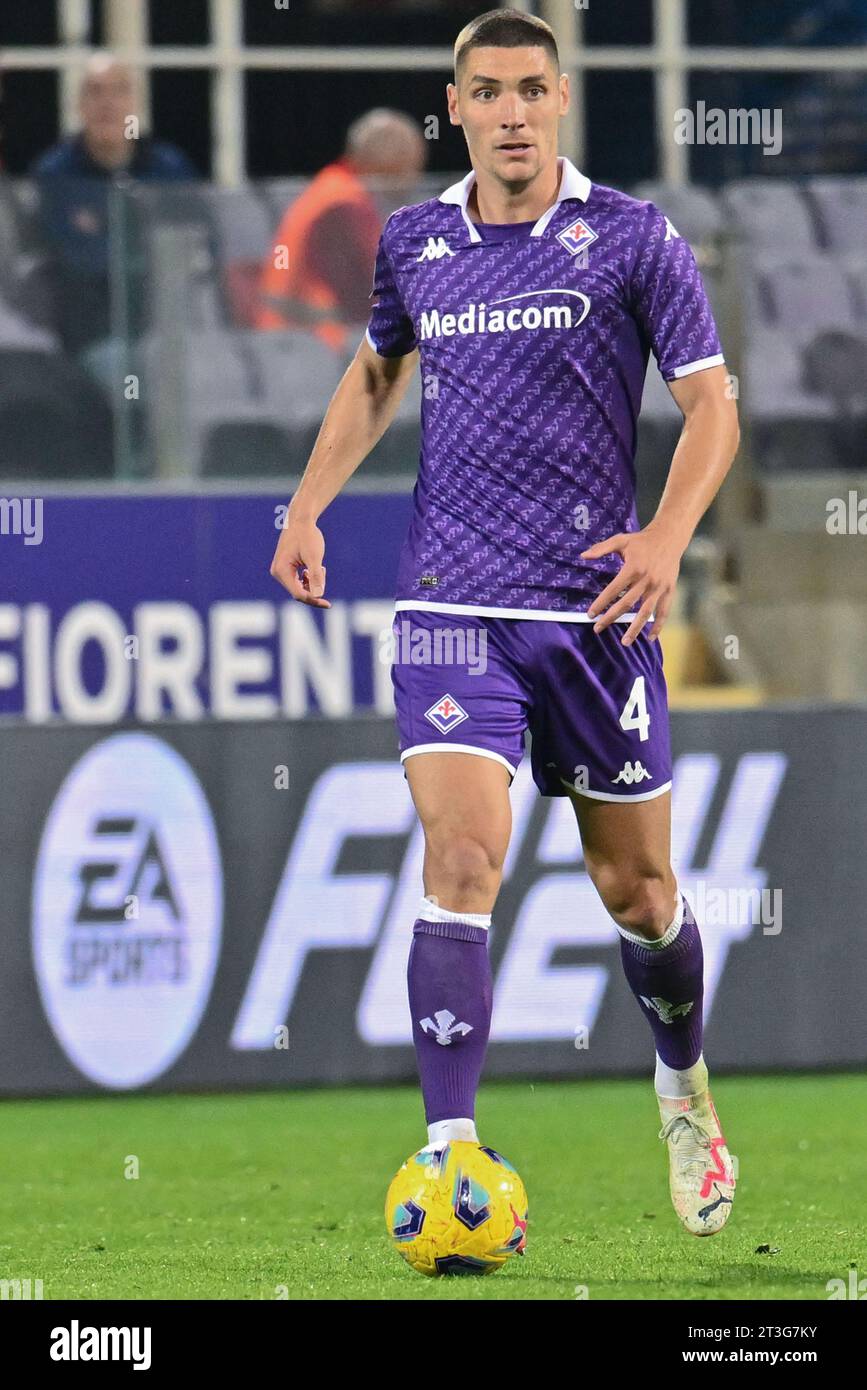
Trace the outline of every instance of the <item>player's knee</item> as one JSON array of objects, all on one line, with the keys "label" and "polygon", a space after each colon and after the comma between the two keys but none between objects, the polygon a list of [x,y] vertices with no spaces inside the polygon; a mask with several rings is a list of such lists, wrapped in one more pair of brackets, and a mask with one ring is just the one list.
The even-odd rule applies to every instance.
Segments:
[{"label": "player's knee", "polygon": [[636,934],[654,939],[663,935],[673,918],[673,898],[672,887],[666,874],[648,872],[607,864],[596,868],[593,876],[596,887],[607,910],[619,925]]},{"label": "player's knee", "polygon": [[429,863],[435,874],[437,882],[443,885],[442,906],[448,908],[452,905],[446,898],[447,892],[455,903],[475,894],[488,895],[497,891],[504,860],[498,850],[481,838],[466,834],[441,836],[428,836],[427,845]]}]

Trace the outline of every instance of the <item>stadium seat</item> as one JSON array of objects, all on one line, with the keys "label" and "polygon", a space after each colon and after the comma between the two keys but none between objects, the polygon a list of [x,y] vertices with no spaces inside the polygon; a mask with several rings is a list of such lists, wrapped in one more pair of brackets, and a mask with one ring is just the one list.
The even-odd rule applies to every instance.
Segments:
[{"label": "stadium seat", "polygon": [[200,470],[201,476],[217,478],[272,477],[285,479],[299,472],[303,466],[300,449],[295,446],[292,433],[271,424],[253,421],[230,421],[215,424],[204,435],[201,447]]},{"label": "stadium seat", "polygon": [[804,365],[803,351],[788,332],[765,330],[753,331],[746,341],[741,386],[742,414],[751,427],[751,449],[757,465],[766,472],[830,469],[839,466],[833,435],[834,410],[829,400],[810,388]]},{"label": "stadium seat", "polygon": [[258,186],[250,184],[237,189],[211,188],[209,200],[217,235],[219,262],[224,266],[236,260],[263,260],[270,246],[276,222],[269,201]]},{"label": "stadium seat", "polygon": [[217,279],[212,275],[195,277],[190,286],[189,318],[188,323],[190,328],[197,332],[213,330],[228,326],[225,303],[220,291]]},{"label": "stadium seat", "polygon": [[743,393],[744,405],[755,422],[773,422],[785,419],[804,420],[815,418],[830,419],[830,408],[817,393],[810,392],[803,383],[803,355],[788,333],[764,330],[754,333],[746,341]]},{"label": "stadium seat", "polygon": [[722,214],[716,198],[710,191],[694,186],[677,187],[657,182],[645,182],[636,186],[633,192],[635,197],[652,202],[668,217],[681,235],[695,247],[699,247],[713,240],[719,232]]},{"label": "stadium seat", "polygon": [[[295,471],[305,464],[328,403],[343,372],[344,362],[314,337],[305,333],[263,333],[227,330],[201,335],[186,343],[185,364],[189,420],[193,457],[201,461],[206,471],[228,473]],[[229,466],[230,444],[247,440],[234,469]],[[249,442],[259,440],[256,448]]]},{"label": "stadium seat", "polygon": [[264,190],[257,185],[250,184],[238,189],[211,188],[210,193],[210,206],[215,229],[214,246],[218,272],[215,278],[215,307],[219,313],[218,322],[245,328],[253,326],[259,277],[271,243],[276,220]]},{"label": "stadium seat", "polygon": [[825,177],[811,179],[807,185],[807,195],[813,205],[823,245],[833,252],[844,253],[851,252],[867,254],[867,178],[837,178]]},{"label": "stadium seat", "polygon": [[344,361],[313,334],[291,330],[265,333],[254,332],[235,335],[240,350],[257,362],[263,385],[263,397],[274,417],[282,422],[319,422],[343,371]]},{"label": "stadium seat", "polygon": [[847,278],[854,294],[856,320],[862,328],[867,324],[867,250],[865,250],[865,259],[851,261],[845,264]]},{"label": "stadium seat", "polygon": [[783,329],[797,341],[803,341],[822,328],[856,326],[859,316],[856,295],[843,266],[832,258],[815,255],[807,259],[799,257],[762,256],[756,259],[748,276],[747,305],[750,311],[749,318],[763,327]]},{"label": "stadium seat", "polygon": [[800,187],[774,179],[756,178],[731,183],[723,192],[722,205],[728,231],[741,238],[756,252],[765,249],[810,251],[818,246],[817,228],[809,205]]},{"label": "stadium seat", "polygon": [[60,353],[8,347],[0,351],[0,478],[80,479],[105,478],[112,474],[112,423],[110,410],[98,387],[78,365]]},{"label": "stadium seat", "polygon": [[48,353],[59,351],[59,345],[56,335],[46,329],[35,326],[2,299],[0,299],[0,349],[12,349],[27,350]]}]

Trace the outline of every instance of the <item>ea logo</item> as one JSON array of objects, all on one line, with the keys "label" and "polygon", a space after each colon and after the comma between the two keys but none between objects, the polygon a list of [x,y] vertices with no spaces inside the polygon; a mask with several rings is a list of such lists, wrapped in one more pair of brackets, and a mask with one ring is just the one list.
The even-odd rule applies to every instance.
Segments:
[{"label": "ea logo", "polygon": [[220,852],[211,812],[198,780],[182,757],[160,739],[142,732],[110,736],[90,749],[71,770],[56,797],[44,829],[34,877],[33,950],[36,976],[47,1018],[71,1061],[89,1078],[107,1087],[132,1088],[154,1080],[176,1060],[193,1036],[207,1002],[219,954],[223,900]]}]

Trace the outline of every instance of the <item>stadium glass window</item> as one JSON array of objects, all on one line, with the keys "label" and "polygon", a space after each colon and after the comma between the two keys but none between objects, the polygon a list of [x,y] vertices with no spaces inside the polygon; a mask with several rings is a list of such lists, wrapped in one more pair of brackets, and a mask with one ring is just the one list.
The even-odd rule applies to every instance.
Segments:
[{"label": "stadium glass window", "polygon": [[14,4],[7,1],[0,8],[0,47],[15,46],[49,46],[58,42],[58,20],[56,0],[27,0],[27,4]]},{"label": "stadium glass window", "polygon": [[867,42],[867,0],[774,0],[774,4],[756,5],[733,5],[730,0],[703,0],[702,4],[686,5],[688,42],[696,46],[753,46],[824,47],[847,46]]},{"label": "stadium glass window", "polygon": [[207,44],[210,39],[210,13],[208,0],[183,0],[182,4],[176,0],[149,0],[149,26],[151,43],[156,46],[164,45],[193,46]]},{"label": "stadium glass window", "polygon": [[314,174],[342,152],[346,129],[353,120],[375,106],[389,106],[413,116],[424,130],[428,117],[435,117],[439,125],[427,127],[437,135],[427,140],[428,172],[462,170],[469,167],[463,132],[448,121],[445,92],[448,74],[441,71],[414,71],[408,83],[406,73],[397,71],[334,72],[266,72],[248,72],[246,81],[248,171],[251,177],[278,177],[296,174]]},{"label": "stadium glass window", "polygon": [[774,132],[779,131],[779,152],[764,155],[757,117],[754,126],[760,137],[747,143],[694,143],[689,150],[690,177],[698,183],[716,185],[747,176],[787,177],[867,173],[867,73],[850,71],[777,73],[694,71],[689,79],[689,106],[693,112],[705,111],[705,132],[709,113],[714,109],[764,112],[767,148],[775,148]]},{"label": "stadium glass window", "polygon": [[263,4],[248,0],[244,7],[244,41],[250,46],[318,45],[394,47],[451,45],[463,25],[485,9],[477,0],[443,0],[439,3],[416,0],[288,0],[286,8],[277,9],[273,3]]},{"label": "stadium glass window", "polygon": [[33,161],[57,141],[59,128],[59,77],[55,71],[16,69],[2,73],[2,128],[0,132],[0,167],[9,174],[20,177],[26,175]]},{"label": "stadium glass window", "polygon": [[[207,0],[161,0],[147,0],[148,23],[147,33],[150,43],[155,46],[200,46],[210,42],[210,8]],[[94,44],[106,43],[105,0],[91,0],[93,38]]]},{"label": "stadium glass window", "polygon": [[585,78],[586,148],[583,160],[585,171],[594,181],[624,189],[641,180],[654,177],[657,172],[657,158],[653,140],[636,137],[640,133],[654,130],[655,106],[653,76],[648,72],[590,70]]},{"label": "stadium glass window", "polygon": [[211,73],[201,69],[156,69],[150,75],[152,130],[158,139],[177,145],[189,156],[199,173],[204,177],[210,177],[212,170],[212,151],[210,97]]},{"label": "stadium glass window", "polygon": [[584,43],[589,46],[645,46],[653,43],[653,10],[646,0],[619,0],[616,5],[595,5],[592,0],[582,12]]}]

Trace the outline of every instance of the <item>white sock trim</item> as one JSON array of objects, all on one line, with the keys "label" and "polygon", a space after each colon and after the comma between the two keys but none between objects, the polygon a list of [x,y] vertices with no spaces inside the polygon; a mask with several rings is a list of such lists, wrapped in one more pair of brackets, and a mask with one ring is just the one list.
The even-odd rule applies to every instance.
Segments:
[{"label": "white sock trim", "polygon": [[464,1117],[439,1121],[428,1125],[428,1143],[432,1145],[448,1142],[478,1142],[478,1138],[474,1120],[470,1118]]},{"label": "white sock trim", "polygon": [[662,937],[658,939],[650,939],[629,931],[615,922],[617,930],[623,938],[632,943],[653,950],[661,950],[671,944],[676,938],[681,928],[683,919],[683,898],[678,890],[676,897],[676,905],[675,916]]},{"label": "white sock trim", "polygon": [[708,1083],[708,1071],[702,1053],[696,1063],[688,1069],[678,1070],[668,1067],[657,1054],[654,1084],[657,1095],[669,1099],[683,1099],[698,1094],[707,1089]]},{"label": "white sock trim", "polygon": [[432,922],[463,922],[483,928],[490,928],[491,922],[491,914],[476,914],[450,911],[441,907],[425,895],[422,900],[418,915],[419,919]]}]

